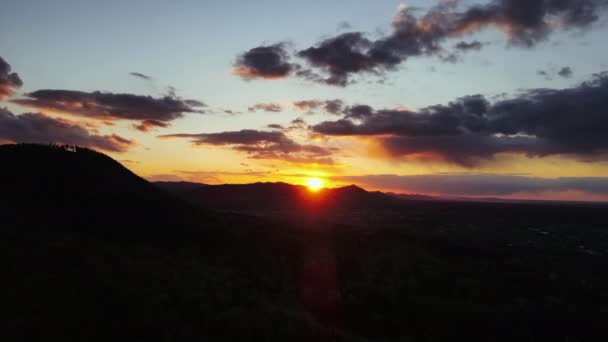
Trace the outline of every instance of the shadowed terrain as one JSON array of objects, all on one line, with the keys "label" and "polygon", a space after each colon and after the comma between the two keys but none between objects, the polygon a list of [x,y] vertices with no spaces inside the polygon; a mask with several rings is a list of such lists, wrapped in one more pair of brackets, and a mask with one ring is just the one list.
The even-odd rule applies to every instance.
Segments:
[{"label": "shadowed terrain", "polygon": [[554,204],[480,203],[404,200],[352,186],[312,193],[305,188],[286,184],[264,184],[208,186],[193,184],[150,184],[105,155],[87,149],[37,145],[0,145],[0,202],[2,210],[1,246],[4,274],[2,304],[9,317],[5,340],[142,340],[165,341],[221,340],[436,341],[456,338],[503,341],[603,341],[608,335],[604,324],[608,314],[608,234],[605,207]]}]

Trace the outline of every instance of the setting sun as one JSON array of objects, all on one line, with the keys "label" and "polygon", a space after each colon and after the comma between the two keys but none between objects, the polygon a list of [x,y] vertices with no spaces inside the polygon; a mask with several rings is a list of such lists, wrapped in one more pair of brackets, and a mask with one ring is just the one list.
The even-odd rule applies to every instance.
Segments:
[{"label": "setting sun", "polygon": [[323,189],[323,180],[315,177],[316,178],[309,178],[307,181],[307,185],[310,191],[319,191],[322,187]]}]

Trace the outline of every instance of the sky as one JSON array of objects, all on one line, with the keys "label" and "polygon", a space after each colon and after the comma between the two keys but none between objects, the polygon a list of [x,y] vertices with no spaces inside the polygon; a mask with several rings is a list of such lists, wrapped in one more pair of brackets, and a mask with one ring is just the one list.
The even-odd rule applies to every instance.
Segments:
[{"label": "sky", "polygon": [[310,177],[321,177],[327,186],[355,184],[371,190],[456,196],[608,201],[608,73],[608,45],[608,0],[534,0],[352,1],[130,1],[6,0],[0,12],[0,142],[60,143],[86,146],[108,154],[148,180],[186,180],[213,184],[281,181],[304,185]]}]

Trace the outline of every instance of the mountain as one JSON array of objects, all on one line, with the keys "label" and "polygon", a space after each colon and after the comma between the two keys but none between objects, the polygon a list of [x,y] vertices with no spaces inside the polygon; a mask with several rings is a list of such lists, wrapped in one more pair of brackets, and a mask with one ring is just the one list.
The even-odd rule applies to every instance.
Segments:
[{"label": "mountain", "polygon": [[[8,341],[251,341],[442,341],[450,339],[509,341],[591,340],[608,340],[605,327],[608,241],[604,208],[591,207],[404,200],[352,186],[313,192],[304,187],[280,183],[210,186],[194,184],[150,184],[105,155],[82,148],[35,145],[0,146],[0,268],[3,274],[0,301],[8,319],[3,322],[2,338]],[[287,210],[290,214],[276,218],[206,210],[199,207],[260,211]],[[177,197],[176,192],[187,194],[187,201]]]},{"label": "mountain", "polygon": [[[3,277],[0,298],[4,312],[11,314],[2,330],[3,341],[57,340],[64,341],[166,341],[303,340],[361,341],[328,321],[322,321],[297,305],[297,277],[303,248],[298,241],[281,236],[282,227],[254,218],[223,213],[218,214],[197,208],[139,177],[108,156],[85,148],[28,144],[0,145],[0,266]],[[188,183],[176,187],[189,188]],[[279,284],[289,290],[284,293]]]},{"label": "mountain", "polygon": [[390,192],[385,194],[401,199],[406,200],[426,201],[439,200],[442,198],[433,196],[417,194],[400,194]]},{"label": "mountain", "polygon": [[207,184],[192,182],[180,181],[174,182],[176,181],[158,181],[153,184],[171,193],[180,194],[186,194],[192,191],[203,187],[207,187]]},{"label": "mountain", "polygon": [[402,206],[406,203],[395,197],[379,192],[370,192],[354,185],[336,188],[328,188],[313,192],[304,186],[287,184],[282,182],[274,183],[235,184],[213,185],[198,185],[190,183],[156,182],[157,186],[171,192],[190,203],[205,208],[220,210],[245,211],[303,210],[321,212],[341,210],[363,210],[387,208],[394,208]]},{"label": "mountain", "polygon": [[136,175],[108,156],[85,148],[28,144],[0,145],[0,159],[2,163],[0,170],[0,186],[3,194],[0,198],[0,206],[12,209],[6,211],[3,220],[24,227],[52,226],[56,229],[76,229],[80,231],[93,231],[111,234],[115,233],[128,234],[145,231],[147,235],[163,230],[167,234],[186,223],[197,220],[201,212]]}]

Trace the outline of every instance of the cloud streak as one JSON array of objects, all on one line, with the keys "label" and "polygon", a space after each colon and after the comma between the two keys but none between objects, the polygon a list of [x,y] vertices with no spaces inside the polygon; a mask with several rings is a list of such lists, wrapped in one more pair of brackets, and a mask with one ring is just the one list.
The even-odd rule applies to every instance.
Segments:
[{"label": "cloud streak", "polygon": [[136,72],[130,72],[129,75],[145,80],[149,81],[152,80],[152,77],[142,73]]},{"label": "cloud streak", "polygon": [[195,146],[220,146],[227,147],[233,150],[245,153],[252,159],[258,159],[281,160],[289,162],[298,163],[334,164],[334,162],[331,156],[337,149],[305,144],[300,144],[287,137],[282,131],[264,131],[245,129],[238,131],[230,131],[215,133],[187,134],[172,134],[158,136],[161,138],[180,138],[189,139]]},{"label": "cloud streak", "polygon": [[255,112],[256,110],[260,110],[268,112],[281,112],[283,109],[281,105],[280,104],[272,103],[258,103],[248,108],[249,113],[250,112]]},{"label": "cloud streak", "polygon": [[150,123],[165,123],[182,117],[186,113],[204,113],[200,108],[206,104],[195,100],[182,99],[174,95],[168,95],[160,98],[131,94],[119,94],[99,91],[89,92],[66,90],[58,90],[44,89],[25,94],[25,98],[11,100],[11,102],[27,107],[56,112],[76,116],[106,121],[123,120],[141,121],[141,127],[151,127]]},{"label": "cloud streak", "polygon": [[144,120],[139,124],[132,126],[136,129],[142,132],[146,132],[159,128],[165,128],[170,127],[170,123],[154,120]]},{"label": "cloud streak", "polygon": [[39,113],[29,113],[18,115],[12,113],[5,109],[0,109],[0,140],[10,141],[16,143],[52,143],[76,145],[112,152],[125,152],[135,145],[135,141],[127,139],[115,134],[109,135],[101,135],[93,134],[84,128],[70,121],[54,119]]}]

